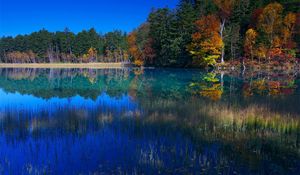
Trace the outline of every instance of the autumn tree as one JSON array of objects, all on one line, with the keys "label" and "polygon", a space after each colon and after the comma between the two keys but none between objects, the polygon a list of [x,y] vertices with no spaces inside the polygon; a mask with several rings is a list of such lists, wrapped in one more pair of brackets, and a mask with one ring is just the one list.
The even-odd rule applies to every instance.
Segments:
[{"label": "autumn tree", "polygon": [[[232,13],[232,11],[234,7],[237,2],[237,0],[213,0],[215,4],[219,9],[219,18],[220,16],[219,25],[219,34],[221,38],[222,41],[224,41],[224,35],[225,25],[226,25],[228,20]],[[224,63],[225,51],[224,45],[221,50],[221,62]]]},{"label": "autumn tree", "polygon": [[288,13],[285,17],[283,21],[282,35],[283,40],[283,44],[285,48],[287,48],[291,49],[295,47],[296,43],[293,42],[293,36],[296,23],[296,14],[292,13]]},{"label": "autumn tree", "polygon": [[133,63],[138,66],[142,66],[144,64],[144,60],[140,48],[138,48],[137,43],[137,32],[133,31],[135,32],[130,33],[127,38],[128,43],[129,47],[128,52],[129,50],[129,54],[132,56],[133,60]]},{"label": "autumn tree", "polygon": [[259,30],[266,34],[267,42],[267,46],[270,50],[274,45],[274,39],[279,35],[282,22],[281,13],[282,15],[283,8],[281,4],[277,3],[271,3],[264,8],[262,13],[259,18],[258,25]]},{"label": "autumn tree", "polygon": [[147,64],[148,65],[153,65],[155,56],[156,56],[155,51],[153,48],[153,40],[149,35],[150,27],[149,23],[144,23],[139,27],[128,35],[127,40],[129,46],[128,50],[129,54],[131,57],[134,64],[140,66]]},{"label": "autumn tree", "polygon": [[262,59],[266,59],[267,57],[268,50],[265,46],[264,44],[260,43],[255,51],[255,56],[258,57],[259,61],[259,63]]},{"label": "autumn tree", "polygon": [[191,44],[187,48],[191,55],[192,55],[194,64],[204,66],[208,66],[216,64],[216,60],[220,58],[222,52],[223,44],[222,39],[219,34],[219,25],[220,21],[219,20],[216,16],[212,15],[208,15],[201,18],[200,20],[196,21],[196,24],[197,32],[192,35],[192,40]]},{"label": "autumn tree", "polygon": [[282,5],[278,3],[269,3],[263,10],[261,14],[258,19],[258,23],[257,27],[260,34],[262,34],[260,46],[260,50],[264,50],[267,49],[266,56],[271,63],[271,59],[278,59],[275,61],[286,61],[291,60],[287,58],[293,58],[297,55],[294,49],[296,47],[296,43],[293,40],[293,34],[295,33],[296,17],[295,13],[288,13],[284,18],[283,14],[283,10],[284,10]]},{"label": "autumn tree", "polygon": [[255,44],[256,44],[257,33],[254,29],[250,28],[252,29],[248,29],[246,33],[246,36],[244,45],[244,49],[246,56],[250,56],[252,60],[253,61],[254,52],[253,54]]},{"label": "autumn tree", "polygon": [[94,47],[90,47],[92,48],[89,48],[88,52],[88,56],[90,61],[96,61],[97,57],[97,51]]}]

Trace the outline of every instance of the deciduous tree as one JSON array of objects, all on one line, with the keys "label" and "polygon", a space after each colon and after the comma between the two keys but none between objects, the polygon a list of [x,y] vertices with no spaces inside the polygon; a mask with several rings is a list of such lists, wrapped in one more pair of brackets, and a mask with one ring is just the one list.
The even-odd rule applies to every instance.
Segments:
[{"label": "deciduous tree", "polygon": [[256,44],[257,33],[254,29],[250,28],[252,29],[248,29],[246,33],[246,36],[244,45],[244,49],[246,56],[250,56],[253,62],[254,52],[253,54],[255,44]]},{"label": "deciduous tree", "polygon": [[260,31],[266,34],[267,42],[268,43],[266,43],[270,50],[273,45],[274,40],[277,35],[279,35],[280,31],[281,31],[282,19],[281,15],[283,10],[283,8],[281,4],[275,2],[268,5],[264,8],[262,13],[259,18],[258,25],[258,27]]},{"label": "deciduous tree", "polygon": [[137,36],[136,38],[137,32],[135,31],[129,34],[127,39],[129,47],[129,49],[128,50],[130,55],[131,55],[133,59],[133,63],[138,66],[140,66],[144,65],[144,61],[142,53],[140,49],[138,48],[137,43]]},{"label": "deciduous tree", "polygon": [[190,53],[193,57],[193,60],[194,64],[199,65],[206,66],[213,65],[215,64],[217,59],[220,58],[222,52],[223,44],[222,39],[219,34],[219,20],[216,16],[212,15],[208,15],[201,18],[200,20],[196,21],[197,32],[192,35],[192,42],[187,48]]},{"label": "deciduous tree", "polygon": [[296,43],[294,43],[293,38],[293,34],[295,33],[294,28],[295,30],[296,18],[296,14],[292,13],[288,13],[285,17],[283,21],[282,35],[283,40],[283,44],[285,48],[287,48],[291,49],[295,47]]}]

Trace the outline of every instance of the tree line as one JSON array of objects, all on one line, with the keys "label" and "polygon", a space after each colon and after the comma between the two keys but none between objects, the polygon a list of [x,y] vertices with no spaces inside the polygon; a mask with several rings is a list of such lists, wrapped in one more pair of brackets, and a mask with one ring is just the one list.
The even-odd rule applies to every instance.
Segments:
[{"label": "tree line", "polygon": [[167,8],[157,9],[151,12],[147,21],[138,28],[129,34],[128,41],[130,54],[137,65],[175,66],[179,67],[204,66],[213,66],[218,63],[241,64],[245,62],[253,64],[271,64],[278,65],[288,63],[296,63],[297,53],[299,57],[300,31],[300,2],[296,0],[280,0],[276,1],[266,0],[181,0],[176,9],[172,10]]},{"label": "tree line", "polygon": [[15,37],[1,37],[0,44],[1,51],[0,56],[2,62],[15,63],[39,63],[66,62],[82,63],[91,62],[118,62],[128,60],[129,54],[128,56],[127,34],[121,31],[115,31],[107,33],[104,35],[98,34],[94,28],[82,31],[77,34],[75,34],[66,28],[63,32],[50,32],[45,29],[32,33],[29,35],[19,35]]},{"label": "tree line", "polygon": [[279,65],[298,62],[295,58],[299,56],[300,34],[300,4],[298,0],[225,0],[181,0],[175,9],[163,8],[155,9],[150,13],[146,22],[128,34],[120,31],[114,31],[103,35],[98,33],[93,29],[75,34],[68,30],[52,33],[44,29],[29,35],[19,35],[15,37],[2,37],[0,41],[1,52],[0,57],[2,62],[18,63],[47,62],[111,62],[130,61],[139,66],[152,66],[193,67],[206,66],[213,66],[219,63],[237,64],[242,63]]}]

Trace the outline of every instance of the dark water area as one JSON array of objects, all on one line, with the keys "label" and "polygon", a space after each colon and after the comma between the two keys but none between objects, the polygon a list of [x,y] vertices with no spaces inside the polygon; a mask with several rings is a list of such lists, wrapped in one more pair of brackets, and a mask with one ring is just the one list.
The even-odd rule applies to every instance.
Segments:
[{"label": "dark water area", "polygon": [[243,73],[207,72],[195,69],[127,69],[0,69],[0,174],[191,174],[299,174],[300,167],[300,75],[296,72],[247,72]]}]

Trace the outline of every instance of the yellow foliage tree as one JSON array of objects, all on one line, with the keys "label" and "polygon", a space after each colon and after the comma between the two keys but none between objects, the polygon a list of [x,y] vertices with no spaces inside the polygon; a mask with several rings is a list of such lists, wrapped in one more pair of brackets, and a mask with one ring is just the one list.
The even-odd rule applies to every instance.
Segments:
[{"label": "yellow foliage tree", "polygon": [[273,58],[278,59],[275,61],[282,61],[287,58],[294,58],[296,53],[293,49],[296,47],[296,43],[293,40],[293,35],[295,31],[296,21],[296,14],[292,13],[288,13],[285,17],[282,15],[283,11],[283,7],[281,4],[274,2],[276,3],[271,3],[266,6],[263,10],[259,17],[257,28],[261,35],[264,40],[261,40],[260,47],[256,49],[256,54],[259,58],[266,57],[270,63]]},{"label": "yellow foliage tree", "polygon": [[88,57],[91,59],[96,59],[97,55],[97,50],[95,48],[91,47],[88,51]]},{"label": "yellow foliage tree", "polygon": [[296,14],[292,13],[288,13],[285,17],[283,21],[284,26],[283,24],[282,34],[283,42],[284,46],[288,48],[292,48],[295,47],[295,43],[292,41],[292,37],[296,23]]},{"label": "yellow foliage tree", "polygon": [[252,61],[253,60],[254,52],[253,54],[254,47],[256,43],[256,39],[258,34],[257,33],[254,29],[250,28],[252,29],[247,30],[246,35],[246,37],[244,45],[244,50],[246,55],[251,57]]},{"label": "yellow foliage tree", "polygon": [[281,4],[274,2],[276,3],[271,3],[264,8],[262,13],[259,18],[258,28],[265,33],[266,33],[267,38],[269,47],[270,48],[273,46],[274,38],[280,33],[281,29],[282,22],[282,18],[281,13],[282,15],[283,8]]},{"label": "yellow foliage tree", "polygon": [[88,49],[87,53],[82,56],[82,62],[87,63],[91,61],[95,61],[97,58],[97,50],[94,48],[92,47]]},{"label": "yellow foliage tree", "polygon": [[266,59],[268,50],[267,49],[263,44],[260,44],[257,49],[256,48],[255,54],[259,59],[259,63],[261,59]]},{"label": "yellow foliage tree", "polygon": [[216,16],[212,15],[209,15],[204,17],[197,21],[196,20],[196,24],[197,32],[192,35],[192,42],[187,48],[187,49],[193,57],[193,60],[194,64],[198,65],[207,66],[216,64],[216,60],[220,58],[222,51],[221,53],[223,46],[223,42],[221,37],[219,33],[220,24],[219,20]]}]

